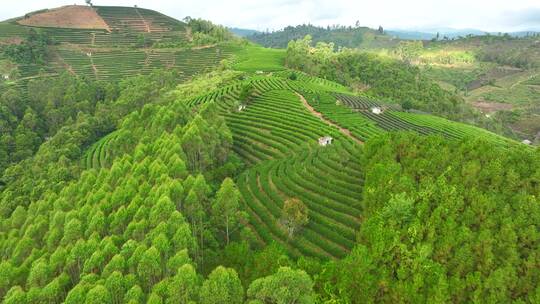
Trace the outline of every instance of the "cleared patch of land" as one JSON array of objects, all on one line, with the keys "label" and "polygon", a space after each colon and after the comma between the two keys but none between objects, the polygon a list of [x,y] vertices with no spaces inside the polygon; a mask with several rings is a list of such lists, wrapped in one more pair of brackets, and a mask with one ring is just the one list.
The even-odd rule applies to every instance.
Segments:
[{"label": "cleared patch of land", "polygon": [[486,113],[490,113],[503,110],[510,110],[514,107],[511,104],[494,102],[477,101],[477,102],[470,103],[474,106],[474,107],[480,110],[481,112]]},{"label": "cleared patch of land", "polygon": [[30,26],[49,27],[84,29],[100,29],[109,30],[107,23],[99,16],[93,8],[84,6],[71,5],[48,11],[31,15],[18,21],[19,24]]}]

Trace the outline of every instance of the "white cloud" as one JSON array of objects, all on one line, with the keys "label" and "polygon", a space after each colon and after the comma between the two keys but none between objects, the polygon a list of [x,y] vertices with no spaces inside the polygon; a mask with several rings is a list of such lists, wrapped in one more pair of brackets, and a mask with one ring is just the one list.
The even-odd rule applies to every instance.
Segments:
[{"label": "white cloud", "polygon": [[[443,1],[431,0],[373,0],[369,1],[333,0],[258,0],[199,0],[195,1],[145,0],[93,0],[95,5],[108,5],[137,6],[154,9],[178,19],[188,16],[205,18],[224,25],[263,30],[268,29],[279,29],[286,26],[307,23],[322,25],[340,24],[351,25],[358,19],[362,25],[373,27],[382,25],[386,28],[400,28],[419,29],[429,27],[475,28],[490,31],[510,31],[534,28],[540,29],[540,0],[447,0]],[[84,4],[84,1],[46,0],[39,1],[31,0],[3,0],[0,20],[23,15],[28,12],[44,8],[49,8],[75,3]]]}]

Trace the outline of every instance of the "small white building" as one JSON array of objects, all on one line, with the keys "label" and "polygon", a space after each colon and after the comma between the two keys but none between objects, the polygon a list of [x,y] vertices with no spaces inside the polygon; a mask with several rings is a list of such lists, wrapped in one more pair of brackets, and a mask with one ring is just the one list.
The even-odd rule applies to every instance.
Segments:
[{"label": "small white building", "polygon": [[378,115],[383,113],[383,111],[381,107],[372,107],[371,110],[371,112]]},{"label": "small white building", "polygon": [[533,142],[527,139],[526,139],[522,141],[522,144],[529,145],[533,144],[531,143]]},{"label": "small white building", "polygon": [[320,146],[326,146],[332,144],[333,138],[329,136],[324,136],[326,137],[320,137],[318,141]]},{"label": "small white building", "polygon": [[4,74],[2,78],[5,80],[9,80],[9,75],[5,74]]},{"label": "small white building", "polygon": [[244,110],[245,108],[246,110],[246,105],[239,105],[238,110],[238,112],[240,112]]},{"label": "small white building", "polygon": [[92,53],[90,52],[89,52],[85,54],[89,57],[92,57]]},{"label": "small white building", "polygon": [[264,74],[264,72],[260,70],[258,70],[257,69],[256,74]]}]

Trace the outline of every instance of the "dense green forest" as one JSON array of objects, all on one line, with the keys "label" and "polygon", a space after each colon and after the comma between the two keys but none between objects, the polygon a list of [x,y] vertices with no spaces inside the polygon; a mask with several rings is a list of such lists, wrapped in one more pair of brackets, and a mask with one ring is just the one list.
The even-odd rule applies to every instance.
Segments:
[{"label": "dense green forest", "polygon": [[365,27],[360,27],[358,23],[356,26],[335,26],[321,27],[308,24],[308,25],[289,26],[279,31],[257,33],[247,36],[246,38],[256,43],[266,47],[275,48],[286,48],[289,41],[294,40],[301,39],[307,35],[310,35],[315,43],[319,42],[334,43],[336,48],[345,47],[351,48],[364,47],[374,47],[389,46],[394,44],[390,36],[386,36],[382,27],[376,30]]},{"label": "dense green forest", "polygon": [[373,54],[350,49],[344,49],[335,53],[333,43],[318,42],[314,48],[312,38],[308,35],[302,39],[291,41],[288,46],[286,62],[289,67],[352,87],[356,87],[369,95],[398,102],[405,109],[416,109],[428,112],[450,116],[456,114],[460,115],[465,110],[463,102],[456,96],[440,88],[437,84],[422,76],[417,68],[399,61]]},{"label": "dense green forest", "polygon": [[[455,120],[462,120],[492,128],[497,122],[481,120],[458,92],[443,88],[425,64],[468,64],[480,59],[463,50],[442,56],[440,47],[448,42],[399,42],[386,51],[371,51],[343,48],[339,43],[364,44],[371,34],[384,40],[383,30],[364,32],[353,41],[348,35],[363,28],[318,29],[310,26],[285,29],[303,36],[288,43],[286,50],[264,48],[233,36],[225,28],[202,19],[188,18],[181,22],[154,12],[136,8],[98,7],[108,24],[118,26],[115,33],[91,32],[98,40],[87,43],[87,32],[37,29],[17,43],[0,49],[0,65],[29,73],[20,77],[3,77],[0,85],[0,299],[8,304],[67,303],[164,303],[335,304],[358,303],[540,303],[540,149]],[[149,65],[135,73],[131,66],[102,78],[98,61],[100,51],[110,61],[119,61],[116,52],[136,63],[166,57],[167,65]],[[136,24],[122,37],[121,22],[146,18],[161,32],[130,40],[117,52],[99,39],[133,39],[130,31],[145,31],[150,24]],[[93,51],[72,62],[85,62],[60,74],[50,70],[58,56],[66,55],[75,45]],[[0,23],[0,37],[9,30],[20,33],[21,27],[12,23]],[[337,33],[345,33],[340,43],[323,42]],[[306,31],[319,33],[318,38],[304,37]],[[130,65],[121,60],[115,68]]]}]

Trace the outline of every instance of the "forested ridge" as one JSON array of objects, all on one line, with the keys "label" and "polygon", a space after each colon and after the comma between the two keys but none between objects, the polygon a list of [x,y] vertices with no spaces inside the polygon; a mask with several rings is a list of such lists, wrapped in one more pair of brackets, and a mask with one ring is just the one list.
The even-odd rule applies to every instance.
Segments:
[{"label": "forested ridge", "polygon": [[[319,42],[314,46],[309,36],[289,43],[287,50],[266,49],[232,37],[224,28],[201,19],[185,18],[189,30],[182,39],[158,40],[152,47],[173,50],[190,65],[198,66],[189,76],[174,67],[115,78],[112,82],[70,73],[32,77],[23,84],[0,82],[0,297],[3,303],[113,303],[200,303],[299,304],[324,303],[540,303],[540,150],[482,129],[429,114],[455,119],[469,115],[470,110],[461,98],[425,76],[418,67],[389,56],[336,47],[331,43]],[[39,61],[55,41],[35,37],[11,51]],[[192,57],[192,52],[208,49],[207,58]],[[224,59],[220,53],[227,48],[231,53]],[[121,7],[108,11],[126,13]]]},{"label": "forested ridge", "polygon": [[308,25],[289,26],[279,31],[255,33],[246,37],[248,39],[256,43],[266,47],[277,48],[286,48],[289,41],[294,40],[301,39],[307,35],[311,36],[315,42],[324,42],[328,43],[333,42],[337,48],[346,47],[350,48],[367,47],[378,45],[392,45],[391,36],[386,36],[382,27],[377,30],[359,26],[359,22],[355,27],[349,26],[335,26],[321,27],[308,24]]}]

